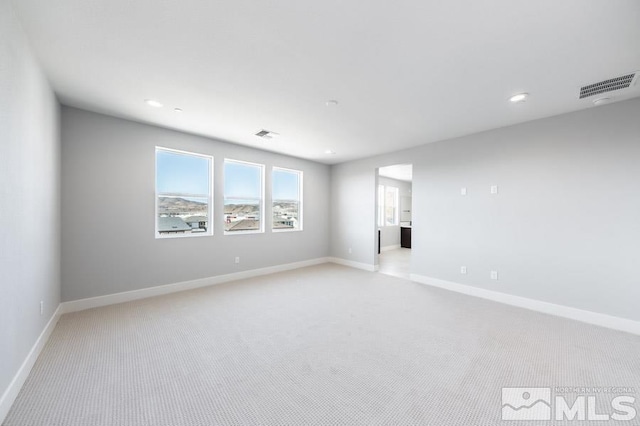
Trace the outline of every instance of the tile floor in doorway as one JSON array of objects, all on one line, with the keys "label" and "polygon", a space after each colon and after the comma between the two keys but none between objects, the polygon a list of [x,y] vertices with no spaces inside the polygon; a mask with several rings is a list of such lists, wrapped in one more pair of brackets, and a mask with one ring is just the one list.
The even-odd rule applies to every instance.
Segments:
[{"label": "tile floor in doorway", "polygon": [[385,274],[407,279],[410,279],[410,269],[411,249],[405,248],[400,248],[381,252],[379,256],[379,272]]}]

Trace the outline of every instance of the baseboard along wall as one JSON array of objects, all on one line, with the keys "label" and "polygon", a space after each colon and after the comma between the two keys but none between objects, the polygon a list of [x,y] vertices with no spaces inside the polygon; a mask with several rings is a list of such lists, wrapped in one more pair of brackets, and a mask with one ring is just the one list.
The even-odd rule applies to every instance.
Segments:
[{"label": "baseboard along wall", "polygon": [[[3,422],[24,383],[62,314],[157,296],[224,283],[264,275],[316,265],[329,262],[372,272],[378,271],[378,266],[334,257],[323,257],[309,260],[194,280],[159,286],[61,303],[52,316],[35,343],[8,387],[0,399],[0,424]],[[419,283],[527,309],[583,322],[633,334],[640,335],[640,322],[565,306],[484,289],[412,273],[409,279]]]},{"label": "baseboard along wall", "polygon": [[373,272],[378,271],[379,265],[370,264],[359,262],[348,260],[341,258],[333,257],[329,257],[328,262],[342,265],[364,270],[366,271]]},{"label": "baseboard along wall", "polygon": [[39,355],[46,344],[58,321],[61,315],[61,307],[60,304],[46,325],[28,354],[11,382],[0,398],[0,424],[2,424],[15,400],[27,379]]},{"label": "baseboard along wall", "polygon": [[35,343],[8,387],[0,399],[0,425],[3,422],[42,350],[46,344],[58,321],[63,314],[157,296],[244,279],[316,265],[329,262],[329,258],[317,258],[310,260],[250,270],[229,274],[188,281],[136,290],[60,303],[58,307]]},{"label": "baseboard along wall", "polygon": [[493,301],[523,308],[543,313],[562,317],[633,334],[640,335],[640,322],[632,320],[556,304],[476,287],[416,274],[411,274],[410,279],[415,282]]},{"label": "baseboard along wall", "polygon": [[234,273],[186,281],[113,294],[65,302],[62,303],[62,314],[67,313],[120,303],[152,297],[219,284],[244,279],[286,271],[320,264],[329,262],[328,258],[318,258],[309,260],[274,266],[243,271]]}]

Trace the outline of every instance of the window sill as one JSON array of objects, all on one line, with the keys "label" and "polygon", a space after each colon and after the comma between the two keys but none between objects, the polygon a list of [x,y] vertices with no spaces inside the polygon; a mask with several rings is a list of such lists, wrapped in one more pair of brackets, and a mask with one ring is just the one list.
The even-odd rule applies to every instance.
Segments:
[{"label": "window sill", "polygon": [[161,240],[168,239],[192,238],[198,238],[202,237],[213,236],[213,232],[208,232],[188,233],[181,234],[183,233],[167,234],[158,234],[156,231],[155,239]]},{"label": "window sill", "polygon": [[248,231],[224,231],[224,235],[239,235],[258,234],[264,234],[264,231],[262,230],[252,231],[246,230]]},{"label": "window sill", "polygon": [[302,229],[271,229],[272,233],[285,233],[296,232],[300,232],[304,230]]}]

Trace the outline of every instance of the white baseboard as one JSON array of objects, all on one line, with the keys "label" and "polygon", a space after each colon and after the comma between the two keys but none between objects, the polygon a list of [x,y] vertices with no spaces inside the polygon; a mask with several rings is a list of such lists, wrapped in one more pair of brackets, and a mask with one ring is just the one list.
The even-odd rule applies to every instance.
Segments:
[{"label": "white baseboard", "polygon": [[392,245],[381,247],[380,251],[383,252],[394,250],[401,248],[401,245],[399,244],[394,244],[396,245]]},{"label": "white baseboard", "polygon": [[640,335],[640,322],[608,315],[555,304],[495,291],[475,287],[425,276],[415,274],[411,274],[410,279],[416,282],[440,288],[490,300],[535,311],[583,322],[629,333]]},{"label": "white baseboard", "polygon": [[69,313],[99,307],[157,296],[219,284],[237,280],[243,279],[311,266],[329,262],[329,258],[317,258],[309,260],[262,268],[211,277],[157,286],[136,290],[89,298],[65,302],[61,304],[62,308],[61,313]]},{"label": "white baseboard", "polygon": [[42,332],[8,387],[0,399],[0,425],[3,422],[37,359],[55,327],[61,315],[67,313],[161,295],[192,289],[233,281],[248,278],[311,266],[329,262],[329,258],[318,258],[310,260],[245,271],[218,276],[153,287],[137,290],[90,298],[66,302],[60,304]]},{"label": "white baseboard", "polygon": [[379,269],[379,265],[368,264],[360,262],[352,261],[340,258],[333,257],[329,257],[328,260],[329,262],[338,264],[351,267],[368,271],[373,272],[377,271]]},{"label": "white baseboard", "polygon": [[2,424],[17,396],[29,375],[37,359],[49,338],[57,323],[61,315],[61,307],[59,305],[36,341],[11,382],[0,399],[0,424]]}]

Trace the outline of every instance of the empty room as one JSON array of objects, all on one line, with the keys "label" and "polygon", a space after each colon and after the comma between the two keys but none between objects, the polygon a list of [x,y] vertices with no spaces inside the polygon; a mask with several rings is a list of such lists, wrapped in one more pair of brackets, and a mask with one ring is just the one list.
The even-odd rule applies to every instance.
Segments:
[{"label": "empty room", "polygon": [[640,2],[633,0],[439,2],[414,0],[358,2],[151,0],[0,0],[0,426],[414,425],[507,426],[640,424],[640,251]]}]

